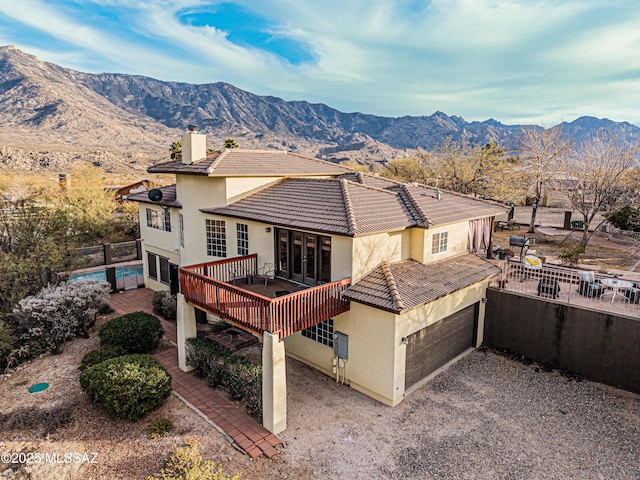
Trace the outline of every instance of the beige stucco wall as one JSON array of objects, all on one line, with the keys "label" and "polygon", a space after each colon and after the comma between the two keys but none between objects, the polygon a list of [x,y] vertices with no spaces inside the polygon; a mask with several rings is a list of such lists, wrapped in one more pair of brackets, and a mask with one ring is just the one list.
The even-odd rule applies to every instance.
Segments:
[{"label": "beige stucco wall", "polygon": [[[424,230],[420,230],[424,233],[423,259],[413,258],[424,263],[429,263],[464,253],[467,253],[469,222],[465,220],[466,221],[440,226],[434,227]],[[432,254],[432,245],[433,235],[442,232],[448,232],[448,241],[447,250],[443,252]],[[418,246],[419,242],[415,244]]]},{"label": "beige stucco wall", "polygon": [[268,186],[281,180],[281,177],[225,177],[226,190],[226,205],[230,204],[248,196]]},{"label": "beige stucco wall", "polygon": [[143,266],[145,286],[154,290],[169,290],[169,285],[159,282],[159,262],[158,265],[158,280],[151,279],[148,275],[147,251],[163,257],[168,258],[171,263],[180,264],[180,255],[177,247],[179,242],[178,238],[178,212],[181,210],[173,208],[169,209],[170,213],[171,232],[166,231],[153,228],[147,226],[146,213],[147,208],[161,212],[162,208],[145,203],[139,203],[139,212],[141,237],[144,241],[142,243],[142,250]]},{"label": "beige stucco wall", "polygon": [[[480,302],[477,346],[481,345],[484,325],[485,304],[480,301],[486,292],[487,281],[483,281],[425,305],[413,309],[400,315],[352,302],[350,311],[334,318],[334,330],[349,335],[349,357],[345,367],[346,382],[353,388],[387,405],[395,405],[403,400],[405,391],[406,346],[402,342],[402,338],[414,333],[475,303]],[[297,359],[333,377],[333,350],[298,334],[285,338],[286,354]]]},{"label": "beige stucco wall", "polygon": [[402,232],[384,233],[355,237],[352,239],[352,278],[354,282],[358,280],[373,270],[383,261],[394,262],[409,258],[411,254],[410,247],[410,231],[400,231]]}]

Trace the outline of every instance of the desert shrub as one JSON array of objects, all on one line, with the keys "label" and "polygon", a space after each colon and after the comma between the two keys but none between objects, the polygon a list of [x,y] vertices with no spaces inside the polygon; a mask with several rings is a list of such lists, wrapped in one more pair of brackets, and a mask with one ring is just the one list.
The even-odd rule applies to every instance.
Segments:
[{"label": "desert shrub", "polygon": [[149,477],[148,480],[240,480],[242,473],[238,473],[231,477],[223,473],[221,465],[217,465],[209,460],[203,460],[199,450],[200,442],[196,439],[191,437],[186,440],[186,445],[182,447],[176,447],[165,460],[164,464],[157,476]]},{"label": "desert shrub", "polygon": [[84,355],[79,368],[82,371],[97,364],[109,359],[128,354],[127,350],[120,346],[109,346],[91,351]]},{"label": "desert shrub", "polygon": [[146,353],[151,351],[156,348],[164,332],[160,320],[156,317],[150,314],[143,312],[134,312],[113,319],[105,324],[99,332],[102,346],[120,346],[130,353]]},{"label": "desert shrub", "polygon": [[156,315],[160,315],[167,320],[176,320],[177,304],[176,296],[167,291],[155,291],[152,297],[152,303],[153,311]]},{"label": "desert shrub", "polygon": [[73,418],[73,414],[77,407],[77,403],[69,403],[47,408],[41,408],[25,407],[14,410],[4,414],[0,413],[0,432],[16,430],[22,431],[30,433],[39,432],[42,437],[53,434],[60,428],[62,428],[70,424]]},{"label": "desert shrub", "polygon": [[177,316],[177,300],[175,295],[169,295],[164,297],[162,301],[162,305],[161,309],[163,317],[168,320],[176,320]]},{"label": "desert shrub", "polygon": [[164,417],[160,417],[151,423],[148,430],[147,435],[150,438],[156,438],[162,436],[166,436],[173,428],[173,423],[171,419]]},{"label": "desert shrub", "polygon": [[63,282],[57,285],[46,287],[35,295],[24,298],[13,311],[11,317],[16,331],[21,341],[20,347],[28,343],[30,355],[36,355],[48,351],[60,353],[64,342],[79,336],[88,338],[88,329],[94,325],[97,313],[103,304],[108,303],[110,286],[107,282],[85,280],[76,282]]},{"label": "desert shrub", "polygon": [[187,354],[186,358],[187,364],[193,367],[196,375],[202,378],[209,377],[213,369],[218,368],[216,360],[231,357],[231,350],[206,337],[188,338],[186,345]]},{"label": "desert shrub", "polygon": [[162,290],[160,291],[155,291],[152,296],[151,300],[153,312],[157,315],[162,315],[162,302],[168,292]]},{"label": "desert shrub", "polygon": [[578,242],[567,242],[564,246],[563,244],[562,250],[558,257],[565,264],[572,267],[578,264],[582,256],[585,252],[585,248]]},{"label": "desert shrub", "polygon": [[145,354],[132,354],[118,357],[103,361],[85,370],[80,377],[80,384],[83,389],[93,401],[101,405],[109,414],[119,418],[134,420],[140,419],[161,406],[171,393],[171,378],[164,367],[154,358]]},{"label": "desert shrub", "polygon": [[232,400],[244,400],[247,411],[255,418],[262,422],[262,368],[244,357],[236,355],[232,355],[229,349],[208,338],[198,338],[187,339],[187,363],[193,367],[197,375],[207,378],[209,385],[215,388],[219,386],[226,388]]}]

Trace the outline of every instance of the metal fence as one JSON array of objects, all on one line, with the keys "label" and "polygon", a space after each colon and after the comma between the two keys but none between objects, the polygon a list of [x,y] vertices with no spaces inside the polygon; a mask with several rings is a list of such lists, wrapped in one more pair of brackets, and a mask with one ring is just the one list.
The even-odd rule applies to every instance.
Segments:
[{"label": "metal fence", "polygon": [[502,265],[502,273],[493,278],[490,286],[507,291],[515,292],[525,295],[534,296],[602,311],[637,317],[640,317],[640,280],[630,275],[617,277],[612,275],[595,272],[582,272],[573,269],[553,266],[544,266],[540,268],[532,268],[517,261],[505,261]]},{"label": "metal fence", "polygon": [[87,266],[90,267],[130,261],[142,259],[140,240],[124,242],[111,244],[107,243],[102,245],[82,247],[78,249],[78,253],[87,259]]}]

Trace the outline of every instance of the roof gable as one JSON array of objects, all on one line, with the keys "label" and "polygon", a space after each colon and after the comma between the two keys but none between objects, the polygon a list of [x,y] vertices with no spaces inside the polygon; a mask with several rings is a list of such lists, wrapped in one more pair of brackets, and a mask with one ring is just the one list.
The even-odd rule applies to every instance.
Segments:
[{"label": "roof gable", "polygon": [[187,165],[182,164],[180,159],[155,165],[147,169],[151,173],[165,173],[188,174],[212,176],[335,176],[351,172],[351,169],[333,163],[280,150],[225,149],[208,153],[206,159]]}]

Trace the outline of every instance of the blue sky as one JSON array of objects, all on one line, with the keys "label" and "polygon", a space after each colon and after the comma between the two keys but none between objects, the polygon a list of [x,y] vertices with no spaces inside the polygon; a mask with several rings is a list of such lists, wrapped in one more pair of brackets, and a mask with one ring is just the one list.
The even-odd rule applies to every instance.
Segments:
[{"label": "blue sky", "polygon": [[345,112],[357,111],[386,116],[429,115],[438,110],[473,121],[494,118],[506,124],[527,123],[550,125],[587,115],[640,124],[640,0],[277,0],[203,1],[191,0],[0,0],[0,45],[12,44],[42,59],[84,72],[112,72],[143,75],[165,80],[198,83],[227,82],[253,93],[326,104]]}]

